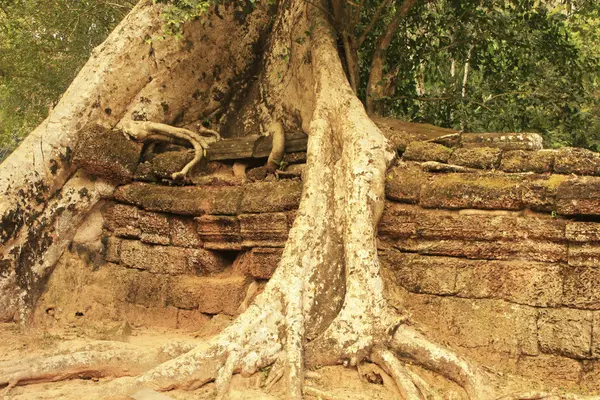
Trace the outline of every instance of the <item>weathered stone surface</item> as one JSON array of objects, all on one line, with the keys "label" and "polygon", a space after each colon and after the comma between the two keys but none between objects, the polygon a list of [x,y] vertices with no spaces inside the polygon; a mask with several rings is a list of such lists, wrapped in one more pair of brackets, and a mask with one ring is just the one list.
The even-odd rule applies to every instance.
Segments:
[{"label": "weathered stone surface", "polygon": [[533,133],[463,133],[461,136],[461,144],[463,148],[488,147],[498,148],[504,150],[541,150],[543,147],[543,139],[539,134]]},{"label": "weathered stone surface", "polygon": [[119,276],[118,291],[122,291],[122,300],[128,303],[142,305],[148,307],[165,307],[166,291],[168,280],[163,277],[144,271],[129,270],[125,269]]},{"label": "weathered stone surface", "polygon": [[213,277],[180,277],[172,279],[167,290],[167,304],[178,308],[191,310],[196,309],[200,312],[210,314],[218,314],[222,313],[230,315],[235,315],[239,306],[246,294],[246,288],[250,281],[247,277],[241,276],[217,276]]},{"label": "weathered stone surface", "polygon": [[104,213],[105,226],[110,230],[114,232],[116,236],[130,238],[139,238],[141,234],[141,230],[139,226],[139,211],[136,207],[120,204],[113,204],[108,207]]},{"label": "weathered stone surface", "polygon": [[[593,312],[593,323],[592,330],[593,334],[592,341],[592,354],[593,358],[600,359],[600,312]],[[600,365],[596,364],[595,369],[600,372]]]},{"label": "weathered stone surface", "polygon": [[196,215],[211,214],[234,215],[238,213],[243,191],[242,187],[236,186],[206,187],[171,187],[142,183],[135,183],[118,188],[114,197],[119,201],[139,206],[147,210],[184,215]]},{"label": "weathered stone surface", "polygon": [[204,243],[204,247],[208,249],[224,250],[229,249],[241,249],[241,239],[239,221],[237,217],[223,216],[214,216],[206,215],[195,219],[197,226],[197,231],[201,239]]},{"label": "weathered stone surface", "polygon": [[127,267],[142,270],[146,270],[152,273],[159,274],[179,275],[182,274],[208,274],[221,271],[228,265],[228,261],[217,253],[202,249],[192,249],[169,246],[152,246],[136,241],[122,241],[120,251],[120,258],[121,264]]},{"label": "weathered stone surface", "polygon": [[191,248],[198,248],[202,247],[202,241],[198,232],[197,233],[196,225],[193,220],[183,217],[170,217],[170,231],[172,244],[175,246]]},{"label": "weathered stone surface", "polygon": [[154,244],[165,245],[170,244],[170,225],[169,220],[166,214],[143,211],[139,211],[139,226],[142,232],[140,237],[142,242]]},{"label": "weathered stone surface", "polygon": [[496,148],[480,147],[482,148],[463,148],[455,149],[450,158],[448,163],[472,168],[483,169],[495,169],[499,167],[500,161],[501,150]]},{"label": "weathered stone surface", "polygon": [[[537,382],[541,380],[548,383],[552,382],[555,386],[565,387],[568,382],[579,382],[582,372],[582,364],[576,360],[569,358],[547,354],[541,354],[536,356],[525,356],[519,357],[517,373],[521,376],[532,379]],[[581,389],[578,386],[575,390]]]},{"label": "weathered stone surface", "polygon": [[549,217],[528,217],[513,215],[475,214],[467,215],[451,212],[420,210],[416,209],[415,219],[417,223],[416,236],[427,239],[454,240],[462,239],[467,240],[502,240],[513,241],[533,239],[561,242],[565,241],[565,220],[555,219]]},{"label": "weathered stone surface", "polygon": [[424,331],[427,337],[438,342],[446,343],[451,347],[480,348],[480,350],[494,353],[499,352],[517,355],[526,354],[536,356],[539,352],[538,348],[536,322],[537,310],[531,307],[512,304],[499,300],[480,299],[480,300],[463,299],[450,296],[441,296],[406,294],[401,306],[411,315],[418,316],[419,327]]},{"label": "weathered stone surface", "polygon": [[403,155],[403,160],[414,161],[434,161],[447,163],[452,153],[452,149],[446,147],[440,144],[428,142],[415,141],[408,144]]},{"label": "weathered stone surface", "polygon": [[414,293],[423,293],[439,295],[447,295],[475,299],[501,299],[520,304],[526,305],[548,307],[562,304],[562,278],[560,265],[520,261],[495,261],[473,260],[451,257],[425,256],[387,251],[379,256],[384,266],[394,273],[395,283]]},{"label": "weathered stone surface", "polygon": [[557,151],[554,169],[555,173],[564,174],[590,175],[595,176],[600,175],[600,154],[591,151],[586,149],[578,148],[562,148]]},{"label": "weathered stone surface", "polygon": [[570,243],[568,251],[568,263],[572,266],[579,266],[600,267],[600,242],[591,242],[589,243]]},{"label": "weathered stone surface", "polygon": [[495,241],[461,240],[417,239],[400,239],[393,246],[402,251],[428,255],[439,255],[455,257],[462,257],[472,259],[501,260],[525,260],[545,262],[567,262],[567,245],[558,243],[545,241],[522,240],[512,241]]},{"label": "weathered stone surface", "polygon": [[118,319],[126,321],[135,327],[158,327],[172,329],[177,329],[177,318],[179,311],[176,307],[149,307],[139,304],[132,304],[124,302],[117,305]]},{"label": "weathered stone surface", "polygon": [[122,132],[105,128],[98,125],[94,125],[83,128],[79,135],[80,138],[75,148],[73,158],[73,163],[84,170],[91,175],[103,178],[113,182],[123,184],[131,181],[136,168],[139,162],[143,145],[127,139]]},{"label": "weathered stone surface", "polygon": [[203,313],[198,310],[190,310],[178,309],[177,318],[177,328],[186,331],[197,331],[203,328],[211,319],[209,315]]},{"label": "weathered stone surface", "polygon": [[545,177],[540,175],[536,176],[531,176],[524,180],[524,184],[522,196],[523,203],[526,208],[537,211],[550,212],[555,211],[556,196],[559,185],[566,181],[569,178],[565,175],[560,175],[555,174]]},{"label": "weathered stone surface", "polygon": [[392,202],[385,202],[385,208],[379,223],[378,230],[379,235],[395,239],[408,238],[416,234],[417,225],[415,208]]},{"label": "weathered stone surface", "polygon": [[448,174],[434,177],[432,181],[424,185],[421,191],[420,205],[426,208],[447,208],[452,209],[465,208],[517,210],[523,207],[522,198],[522,181],[517,177],[492,174],[466,174]]},{"label": "weathered stone surface", "polygon": [[393,271],[395,278],[395,283],[414,293],[422,293],[442,295],[450,295],[456,293],[455,284],[456,280],[457,268],[463,267],[463,260],[455,258],[433,257],[426,257],[414,254],[405,254],[395,251],[388,251],[380,255],[380,260],[384,266]]},{"label": "weathered stone surface", "polygon": [[556,150],[544,149],[543,150],[533,151],[515,150],[502,152],[500,169],[506,172],[514,173],[519,172],[529,172],[544,173],[551,172],[554,167],[554,163],[556,155]]},{"label": "weathered stone surface", "polygon": [[386,180],[386,197],[396,201],[408,203],[418,203],[422,186],[429,178],[431,174],[425,173],[418,164],[402,162],[388,173]]},{"label": "weathered stone surface", "polygon": [[572,178],[565,181],[558,186],[556,197],[556,212],[563,215],[600,215],[600,178],[596,177],[582,177],[578,178]]},{"label": "weathered stone surface", "polygon": [[120,253],[121,239],[111,236],[106,239],[106,245],[105,260],[108,262],[112,262],[116,263],[120,262]]},{"label": "weathered stone surface", "polygon": [[298,208],[302,189],[302,182],[297,180],[284,180],[272,182],[259,182],[248,184],[243,186],[243,198],[239,209],[240,213],[257,213],[276,212],[294,210]]},{"label": "weathered stone surface", "polygon": [[169,151],[155,155],[152,159],[139,164],[135,172],[135,179],[142,181],[155,182],[163,179],[172,180],[172,174],[181,171],[194,157],[194,152],[192,151]]},{"label": "weathered stone surface", "polygon": [[260,248],[256,247],[240,255],[234,264],[234,270],[239,272],[244,275],[250,276],[257,279],[270,279],[277,267],[281,258],[283,250],[279,248]]},{"label": "weathered stone surface", "polygon": [[262,214],[239,214],[240,232],[242,239],[242,247],[257,247],[261,246],[274,247],[283,247],[287,238],[289,230],[286,213],[264,213]]},{"label": "weathered stone surface", "polygon": [[600,224],[593,222],[573,222],[569,221],[566,225],[566,237],[569,241],[576,242],[581,242],[600,241]]},{"label": "weathered stone surface", "polygon": [[538,334],[540,350],[545,353],[549,353],[567,356],[572,358],[583,359],[591,357],[592,328],[592,312],[588,311],[569,309],[549,309],[540,311],[538,321]]},{"label": "weathered stone surface", "polygon": [[490,298],[503,299],[515,303],[540,307],[552,307],[562,304],[563,291],[560,265],[518,261],[465,261],[463,267],[458,269],[455,283],[457,296],[471,298]]},{"label": "weathered stone surface", "polygon": [[600,268],[588,267],[579,267],[565,266],[562,268],[563,282],[563,291],[564,295],[563,300],[564,305],[581,309],[589,309],[600,310]]}]

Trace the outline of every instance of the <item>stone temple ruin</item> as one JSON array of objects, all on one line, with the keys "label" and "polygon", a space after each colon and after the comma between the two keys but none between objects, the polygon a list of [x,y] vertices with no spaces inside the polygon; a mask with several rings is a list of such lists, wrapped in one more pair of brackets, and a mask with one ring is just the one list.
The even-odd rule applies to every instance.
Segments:
[{"label": "stone temple ruin", "polygon": [[[379,227],[379,247],[390,301],[431,338],[484,366],[538,380],[551,387],[587,389],[600,387],[600,155],[583,149],[543,150],[537,134],[467,134],[381,119],[376,121],[402,155],[387,176],[386,208]],[[87,139],[74,149],[73,161],[90,174],[122,182],[113,198],[104,200],[91,212],[47,281],[31,315],[35,325],[83,324],[87,321],[127,322],[134,326],[166,327],[198,332],[211,320],[222,318],[224,323],[244,309],[275,270],[300,198],[306,137],[298,134],[287,139],[286,169],[276,176],[267,175],[262,165],[270,147],[268,138],[250,137],[224,140],[208,150],[209,161],[195,168],[186,181],[173,182],[170,177],[194,156],[189,150],[171,145],[160,146],[153,152],[143,151],[142,145],[100,128],[92,128]]]}]

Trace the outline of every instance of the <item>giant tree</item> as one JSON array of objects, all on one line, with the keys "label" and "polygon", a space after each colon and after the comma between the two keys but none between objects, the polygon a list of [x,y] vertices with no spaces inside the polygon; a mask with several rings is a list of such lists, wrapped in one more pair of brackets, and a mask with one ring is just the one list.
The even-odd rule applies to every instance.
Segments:
[{"label": "giant tree", "polygon": [[[277,272],[251,306],[218,336],[198,347],[178,346],[166,352],[173,359],[155,366],[135,378],[125,377],[112,381],[109,389],[116,394],[146,384],[158,388],[194,388],[216,380],[219,398],[225,398],[232,373],[252,374],[271,365],[270,382],[285,376],[288,398],[299,399],[312,392],[303,382],[305,368],[338,364],[353,366],[370,359],[392,376],[403,398],[427,398],[429,390],[425,382],[405,368],[399,357],[411,359],[461,385],[471,399],[494,398],[493,387],[481,371],[450,351],[425,339],[398,311],[387,305],[376,247],[376,227],[383,210],[386,170],[396,155],[387,140],[369,117],[351,85],[339,52],[336,15],[357,5],[353,2],[286,0],[271,5],[253,1],[206,2],[178,1],[184,7],[199,7],[203,15],[181,26],[170,8],[163,15],[181,37],[179,41],[154,40],[163,33],[162,5],[142,0],[94,53],[50,115],[0,167],[0,205],[2,256],[0,267],[0,318],[26,318],[53,266],[70,241],[74,229],[98,200],[111,195],[117,183],[88,176],[71,164],[72,147],[88,124],[99,124],[131,133],[132,120],[144,120],[193,130],[198,122],[215,121],[223,126],[275,134],[283,130],[302,130],[308,134],[308,157],[300,206]],[[82,370],[111,371],[152,363],[156,354],[135,354],[117,344],[70,355],[0,364],[0,386],[72,377]],[[414,2],[406,0],[406,6],[397,3],[398,11]],[[114,364],[125,359],[128,365]]]}]

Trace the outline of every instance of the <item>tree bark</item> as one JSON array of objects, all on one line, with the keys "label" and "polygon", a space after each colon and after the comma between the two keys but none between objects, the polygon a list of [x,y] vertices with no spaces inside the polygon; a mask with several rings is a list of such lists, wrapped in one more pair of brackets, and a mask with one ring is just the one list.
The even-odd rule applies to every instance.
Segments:
[{"label": "tree bark", "polygon": [[384,69],[387,50],[402,19],[406,17],[411,8],[417,3],[417,0],[404,0],[401,6],[397,8],[396,12],[393,18],[387,26],[384,34],[378,39],[373,57],[367,86],[366,101],[366,106],[368,114],[381,114],[383,110],[381,101],[385,95],[384,92],[385,82],[383,82],[384,76]]}]

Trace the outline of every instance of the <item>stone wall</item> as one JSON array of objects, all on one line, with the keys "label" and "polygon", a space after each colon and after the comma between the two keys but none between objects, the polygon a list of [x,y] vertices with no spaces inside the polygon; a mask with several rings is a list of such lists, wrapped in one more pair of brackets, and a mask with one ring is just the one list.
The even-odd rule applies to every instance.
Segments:
[{"label": "stone wall", "polygon": [[[538,379],[548,385],[589,388],[600,385],[600,155],[581,149],[540,150],[535,137],[522,141],[497,135],[490,139],[464,138],[455,149],[431,142],[410,142],[402,146],[403,154],[387,175],[387,203],[379,228],[379,246],[390,301],[432,338],[497,371]],[[234,172],[236,162],[209,163],[191,177],[202,185],[175,186],[167,177],[181,165],[164,160],[182,158],[176,151],[139,165],[136,181],[119,187],[113,198],[98,206],[59,263],[37,308],[35,319],[39,324],[106,320],[127,321],[135,325],[198,330],[216,315],[236,316],[270,277],[276,267],[300,198],[303,154],[287,155],[292,164],[286,179],[267,178],[253,182]],[[246,177],[263,177],[259,169],[249,167]],[[138,171],[154,170],[152,180]],[[84,233],[98,231],[91,239]]]}]

